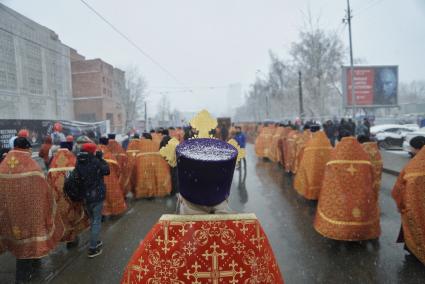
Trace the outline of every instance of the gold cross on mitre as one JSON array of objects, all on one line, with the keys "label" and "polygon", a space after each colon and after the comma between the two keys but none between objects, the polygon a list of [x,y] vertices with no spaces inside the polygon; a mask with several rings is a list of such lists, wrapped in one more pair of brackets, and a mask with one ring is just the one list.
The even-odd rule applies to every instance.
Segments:
[{"label": "gold cross on mitre", "polygon": [[218,124],[216,119],[213,116],[212,118],[211,114],[205,109],[201,111],[189,122],[191,126],[197,130],[198,130],[198,135],[197,133],[196,138],[211,138],[210,132],[211,130],[216,128]]},{"label": "gold cross on mitre", "polygon": [[178,144],[179,146],[179,141],[175,138],[171,138],[173,139],[170,139],[166,146],[161,148],[159,152],[160,152],[160,155],[166,159],[168,163],[171,167],[176,167],[177,163],[176,154],[176,148]]},{"label": "gold cross on mitre", "polygon": [[236,148],[238,152],[237,160],[239,163],[240,159],[245,158],[245,156],[246,154],[244,149],[240,148],[239,144],[238,143],[235,139],[233,139],[233,138],[229,140],[228,143]]}]

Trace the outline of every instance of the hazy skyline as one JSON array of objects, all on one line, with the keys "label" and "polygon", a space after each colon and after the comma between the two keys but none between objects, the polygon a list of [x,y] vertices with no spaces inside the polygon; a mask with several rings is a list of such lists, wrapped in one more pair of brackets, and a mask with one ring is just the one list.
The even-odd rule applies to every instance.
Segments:
[{"label": "hazy skyline", "polygon": [[[124,69],[129,65],[137,65],[149,83],[149,115],[156,111],[156,105],[162,92],[167,91],[172,106],[183,111],[196,111],[204,107],[216,113],[227,110],[226,85],[240,83],[245,92],[254,79],[257,69],[267,73],[269,61],[268,49],[286,58],[292,42],[296,41],[309,9],[314,19],[320,16],[320,25],[323,29],[337,32],[348,48],[348,32],[341,19],[345,16],[346,1],[328,0],[319,1],[245,0],[229,0],[133,1],[85,0],[93,7],[179,79],[179,83],[157,67],[115,32],[78,0],[67,1],[40,0],[36,1],[12,0],[1,2],[27,17],[57,32],[62,42],[76,49],[87,58],[100,58],[117,67]],[[366,60],[369,65],[399,65],[399,81],[425,80],[425,71],[421,65],[425,48],[425,1],[417,0],[352,0],[354,57]],[[185,87],[192,89],[194,93],[177,91]],[[345,62],[349,63],[348,52]]]}]

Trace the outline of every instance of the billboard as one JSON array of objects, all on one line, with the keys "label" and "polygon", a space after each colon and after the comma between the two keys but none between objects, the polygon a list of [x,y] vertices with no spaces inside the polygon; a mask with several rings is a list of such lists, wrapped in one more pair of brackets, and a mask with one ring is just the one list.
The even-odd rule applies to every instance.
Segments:
[{"label": "billboard", "polygon": [[354,67],[354,91],[356,100],[354,101],[352,94],[351,69],[349,66],[344,66],[343,69],[342,78],[343,92],[345,107],[350,107],[354,105],[361,107],[392,107],[397,106],[398,100],[398,66],[358,66]]},{"label": "billboard", "polygon": [[[0,149],[9,149],[9,141],[11,137],[15,136],[20,129],[28,129],[30,136],[29,138],[32,144],[33,148],[38,149],[46,136],[51,134],[53,130],[53,124],[58,121],[50,120],[28,120],[6,119],[0,119]],[[81,135],[85,135],[98,138],[102,135],[107,133],[108,129],[107,121],[88,123],[73,121],[60,121],[63,126],[63,133],[66,135],[73,135],[75,138]]]}]

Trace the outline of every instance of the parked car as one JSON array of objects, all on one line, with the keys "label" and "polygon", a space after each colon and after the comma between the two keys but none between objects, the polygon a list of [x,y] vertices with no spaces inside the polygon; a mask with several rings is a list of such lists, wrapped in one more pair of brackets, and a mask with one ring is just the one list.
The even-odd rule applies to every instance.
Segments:
[{"label": "parked car", "polygon": [[403,143],[403,150],[408,152],[411,156],[412,154],[412,149],[410,145],[410,140],[414,138],[414,137],[421,136],[425,137],[425,127],[423,127],[418,130],[413,132],[411,132],[407,134]]},{"label": "parked car", "polygon": [[377,140],[379,147],[387,148],[393,146],[397,146],[401,147],[406,136],[406,135],[415,131],[419,130],[419,126],[410,124],[409,125],[389,124],[382,124],[384,125],[379,125],[371,127],[371,131],[370,129],[372,139]]}]

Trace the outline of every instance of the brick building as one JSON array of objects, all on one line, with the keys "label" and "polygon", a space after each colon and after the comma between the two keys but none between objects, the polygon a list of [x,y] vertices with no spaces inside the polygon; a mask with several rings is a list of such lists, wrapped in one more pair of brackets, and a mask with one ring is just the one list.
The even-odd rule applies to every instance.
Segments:
[{"label": "brick building", "polygon": [[80,121],[91,122],[105,120],[110,120],[111,131],[121,133],[125,131],[125,111],[121,102],[121,97],[125,91],[125,72],[99,59],[85,59],[85,57],[77,53],[75,50],[71,49],[71,56],[72,89],[73,93],[75,118]]}]

